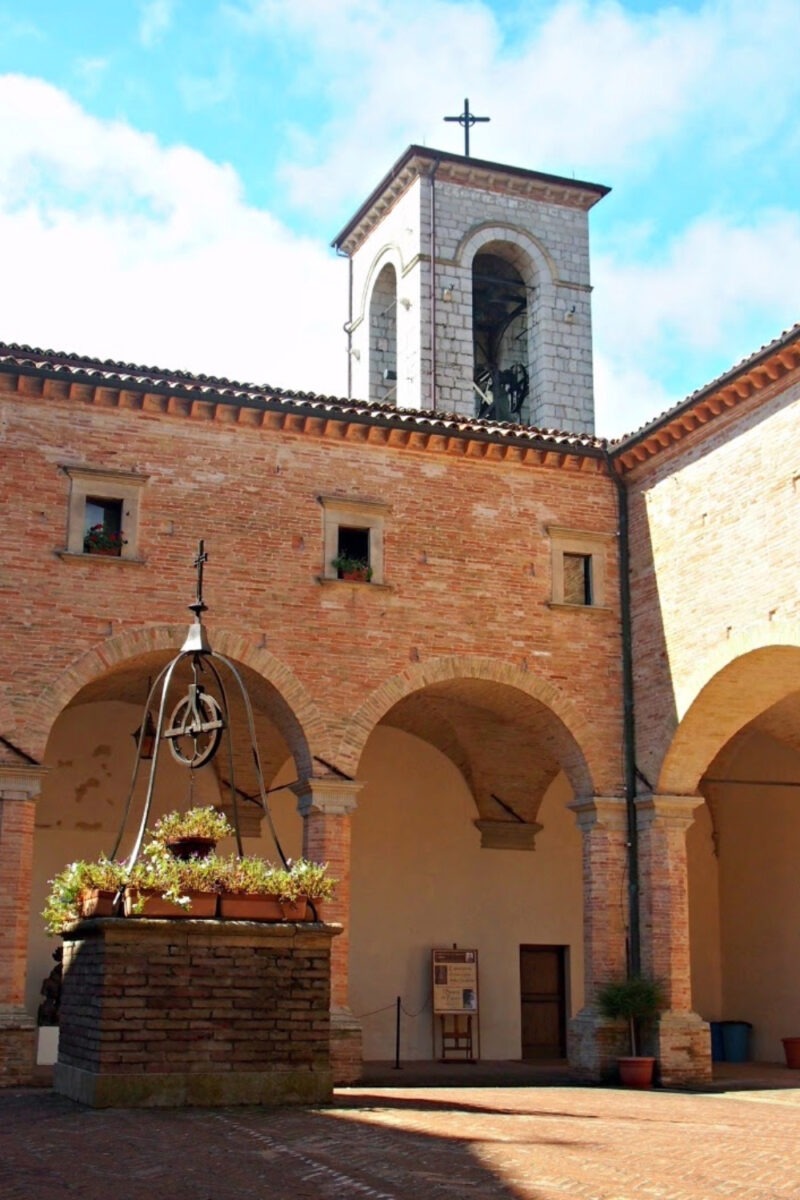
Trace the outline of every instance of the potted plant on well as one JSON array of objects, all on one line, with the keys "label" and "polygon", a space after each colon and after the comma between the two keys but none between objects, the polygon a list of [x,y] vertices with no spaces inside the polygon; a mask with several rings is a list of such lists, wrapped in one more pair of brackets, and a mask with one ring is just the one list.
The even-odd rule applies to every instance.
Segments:
[{"label": "potted plant on well", "polygon": [[208,855],[221,839],[233,836],[235,831],[225,815],[219,812],[212,806],[192,808],[185,812],[171,811],[157,820],[152,832],[152,844],[163,846],[177,858],[186,859]]},{"label": "potted plant on well", "polygon": [[77,861],[69,864],[50,881],[50,890],[45,907],[42,912],[48,932],[58,935],[80,919],[93,917],[114,915],[127,877],[125,865],[102,857],[95,862]]},{"label": "potted plant on well", "polygon": [[603,1017],[613,1020],[625,1020],[628,1024],[631,1055],[618,1058],[620,1081],[626,1086],[645,1088],[652,1086],[655,1058],[639,1055],[639,1035],[643,1028],[656,1021],[660,1012],[665,1006],[665,995],[662,985],[656,980],[637,975],[610,981],[599,990],[596,1000],[598,1008]]},{"label": "potted plant on well", "polygon": [[267,920],[305,920],[307,915],[308,901],[331,898],[336,883],[327,873],[327,864],[310,863],[303,859],[284,867],[275,865],[261,858],[250,856],[217,859],[220,900],[220,917],[230,919]]},{"label": "potted plant on well", "polygon": [[84,536],[83,548],[85,553],[110,556],[120,556],[122,547],[127,544],[127,540],[123,537],[121,532],[107,530],[104,525],[101,523],[91,526]]},{"label": "potted plant on well", "polygon": [[217,878],[217,859],[212,855],[182,859],[176,857],[161,843],[153,841],[144,848],[141,856],[129,871],[124,900],[126,916],[211,918],[216,916],[218,901]]},{"label": "potted plant on well", "polygon": [[339,578],[344,580],[366,582],[371,581],[373,572],[369,564],[365,559],[353,557],[342,553],[331,561],[331,565],[337,570]]}]

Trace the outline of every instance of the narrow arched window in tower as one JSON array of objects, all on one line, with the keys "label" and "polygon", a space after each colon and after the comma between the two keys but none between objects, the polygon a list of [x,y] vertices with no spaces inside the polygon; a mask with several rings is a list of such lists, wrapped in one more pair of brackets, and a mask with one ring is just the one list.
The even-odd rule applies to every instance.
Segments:
[{"label": "narrow arched window in tower", "polygon": [[[474,385],[477,416],[493,420],[523,422],[528,419],[529,367],[529,289],[519,270],[509,256],[495,252],[494,246],[490,252],[486,248],[473,259],[473,323]],[[513,252],[514,248],[497,245],[497,249]]]},{"label": "narrow arched window in tower", "polygon": [[397,381],[397,277],[395,267],[388,262],[378,274],[371,296],[369,314],[370,329],[369,350],[369,400],[396,403]]}]

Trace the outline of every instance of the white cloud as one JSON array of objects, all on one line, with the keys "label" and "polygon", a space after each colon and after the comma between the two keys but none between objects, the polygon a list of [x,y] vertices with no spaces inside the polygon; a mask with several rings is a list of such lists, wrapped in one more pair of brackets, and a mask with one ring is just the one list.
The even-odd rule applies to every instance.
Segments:
[{"label": "white cloud", "polygon": [[172,24],[173,12],[173,0],[145,0],[141,7],[139,30],[139,41],[146,48],[150,48],[159,42]]},{"label": "white cloud", "polygon": [[[760,340],[770,340],[799,318],[800,310],[800,213],[773,210],[756,213],[748,222],[708,216],[698,218],[648,259],[626,261],[600,254],[594,256],[594,326],[600,361],[595,372],[599,431],[606,436],[637,426],[712,379],[697,373],[711,360],[718,375],[760,346],[752,337],[756,329]],[[665,390],[664,379],[680,380],[682,387],[671,395]]]},{"label": "white cloud", "polygon": [[110,358],[222,375],[289,388],[341,394],[345,386],[344,311],[347,272],[318,244],[295,236],[271,216],[245,204],[236,173],[185,147],[167,147],[121,123],[91,118],[58,89],[23,77],[0,78],[0,123],[9,130],[9,114],[14,113],[13,134],[0,145],[0,231],[6,275],[15,285],[0,291],[0,328],[4,339]]}]

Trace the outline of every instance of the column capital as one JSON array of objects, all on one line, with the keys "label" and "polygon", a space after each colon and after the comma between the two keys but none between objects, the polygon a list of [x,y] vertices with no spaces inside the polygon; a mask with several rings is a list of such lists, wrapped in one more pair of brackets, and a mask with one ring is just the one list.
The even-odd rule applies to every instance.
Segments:
[{"label": "column capital", "polygon": [[627,831],[627,812],[624,798],[616,796],[580,796],[567,805],[575,814],[577,823],[580,829],[585,831],[597,826],[610,830]]},{"label": "column capital", "polygon": [[27,801],[37,798],[41,791],[43,780],[50,770],[48,766],[30,765],[20,765],[0,764],[0,801]]},{"label": "column capital", "polygon": [[696,795],[666,795],[645,793],[635,799],[639,828],[656,822],[678,828],[682,827],[687,828],[694,821],[694,811],[706,802],[703,796]]},{"label": "column capital", "polygon": [[304,818],[313,812],[329,815],[349,815],[357,806],[357,797],[364,785],[361,781],[343,779],[338,777],[303,779],[290,786],[298,799],[298,810]]}]

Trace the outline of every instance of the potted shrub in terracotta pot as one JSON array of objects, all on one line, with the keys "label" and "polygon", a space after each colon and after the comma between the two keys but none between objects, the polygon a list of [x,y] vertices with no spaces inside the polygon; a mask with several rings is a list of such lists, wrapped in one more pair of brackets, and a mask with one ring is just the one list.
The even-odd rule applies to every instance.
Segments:
[{"label": "potted shrub in terracotta pot", "polygon": [[627,1022],[631,1054],[618,1059],[620,1079],[624,1086],[644,1088],[652,1086],[655,1058],[639,1055],[639,1035],[643,1028],[654,1023],[665,1006],[665,997],[662,985],[656,980],[637,975],[633,975],[620,979],[611,981],[601,988],[596,997],[598,1009],[604,1017],[613,1020],[623,1020]]}]

